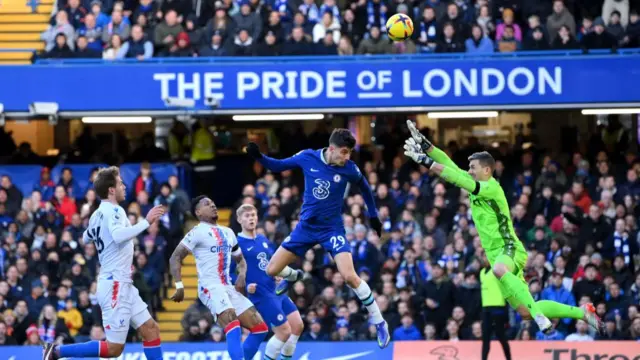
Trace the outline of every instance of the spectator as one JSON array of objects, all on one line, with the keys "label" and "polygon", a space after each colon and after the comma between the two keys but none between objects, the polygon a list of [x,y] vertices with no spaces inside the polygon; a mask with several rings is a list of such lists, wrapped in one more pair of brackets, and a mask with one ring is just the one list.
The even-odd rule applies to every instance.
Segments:
[{"label": "spectator", "polygon": [[587,50],[592,49],[613,49],[617,48],[617,43],[615,38],[609,33],[605,31],[604,21],[599,16],[594,22],[593,31],[585,35],[582,39],[582,47]]},{"label": "spectator", "polygon": [[422,52],[431,52],[435,51],[438,40],[438,27],[435,12],[433,8],[427,5],[424,9],[418,27],[419,31],[414,31],[414,37],[416,37],[418,45],[420,46]]},{"label": "spectator", "polygon": [[499,52],[513,52],[521,49],[521,44],[514,36],[514,30],[512,26],[507,26],[504,30],[501,40],[497,41],[496,47]]},{"label": "spectator", "polygon": [[465,22],[459,14],[459,10],[458,6],[454,3],[448,3],[446,14],[440,22],[443,25],[439,28],[444,32],[444,28],[449,24],[454,27],[454,31],[453,35],[457,43],[463,43],[470,35],[470,29],[469,24]]},{"label": "spectator", "polygon": [[254,46],[253,42],[253,38],[249,34],[249,30],[242,28],[240,28],[237,35],[235,36],[233,50],[232,52],[233,56],[252,56]]},{"label": "spectator", "polygon": [[576,282],[573,288],[574,297],[577,299],[581,299],[585,295],[589,297],[594,304],[601,302],[604,298],[605,294],[605,290],[603,285],[596,277],[598,273],[597,267],[593,264],[589,263],[584,268],[584,278]]},{"label": "spectator", "polygon": [[571,342],[578,341],[591,341],[595,340],[588,334],[589,326],[587,323],[582,320],[578,320],[576,324],[576,332],[571,334],[566,337],[565,341]]},{"label": "spectator", "polygon": [[269,31],[266,34],[263,42],[258,44],[254,49],[255,51],[254,55],[259,56],[279,56],[281,51],[280,47],[277,43],[277,38],[273,32]]},{"label": "spectator", "polygon": [[103,43],[108,43],[113,37],[113,35],[119,35],[121,42],[125,41],[129,38],[130,32],[130,25],[124,21],[122,11],[114,11],[111,16],[111,21],[103,28],[102,39]]},{"label": "spectator", "polygon": [[70,24],[76,29],[79,29],[83,24],[85,20],[85,16],[87,15],[87,10],[80,4],[80,0],[67,0],[67,6],[63,9],[67,13]]},{"label": "spectator", "polygon": [[264,38],[267,33],[270,32],[275,35],[277,44],[284,42],[285,34],[283,25],[281,21],[281,17],[280,13],[276,11],[272,11],[269,16],[268,23],[264,27],[261,34],[261,38]]},{"label": "spectator", "polygon": [[406,40],[402,41],[392,42],[392,53],[395,54],[413,54],[417,53],[417,49],[415,43],[410,39],[412,38],[407,38]]},{"label": "spectator", "polygon": [[579,44],[570,32],[569,28],[565,26],[562,26],[559,31],[557,36],[555,38],[552,43],[552,49],[556,50],[571,50],[580,48]]},{"label": "spectator", "polygon": [[146,25],[152,26],[156,25],[158,17],[157,19],[156,15],[158,12],[158,2],[151,0],[139,0],[139,3],[132,16],[131,19],[136,19],[136,24],[143,26],[140,22],[141,15],[144,19]]},{"label": "spectator", "polygon": [[66,226],[71,224],[71,219],[73,215],[77,212],[77,208],[74,200],[68,197],[64,186],[60,185],[55,187],[54,198],[51,203],[54,205],[57,212],[64,216],[64,225]]},{"label": "spectator", "polygon": [[621,22],[622,26],[626,27],[628,22],[629,16],[629,0],[604,0],[602,8],[601,16],[605,21],[605,25],[609,25],[608,21],[610,21],[613,12],[618,12]]},{"label": "spectator", "polygon": [[22,206],[23,196],[21,192],[13,183],[11,179],[8,175],[3,175],[0,179],[0,188],[6,191],[7,197],[6,203],[7,207],[7,211],[12,217],[15,216]]},{"label": "spectator", "polygon": [[522,31],[519,25],[514,22],[514,11],[508,8],[502,12],[502,16],[503,22],[497,25],[496,30],[496,41],[502,40],[505,30],[509,27],[511,27],[513,31],[513,37],[518,41],[522,41]]},{"label": "spectator", "polygon": [[392,336],[394,341],[412,341],[421,340],[421,336],[420,331],[415,327],[412,315],[409,313],[402,315],[402,326],[395,329]]},{"label": "spectator", "polygon": [[293,56],[296,55],[307,55],[311,54],[311,47],[307,40],[305,39],[303,29],[299,27],[297,27],[292,30],[291,38],[286,43],[283,48],[283,55]]},{"label": "spectator", "polygon": [[333,37],[334,36],[332,32],[327,32],[322,40],[315,44],[315,53],[318,55],[337,55],[337,47]]},{"label": "spectator", "polygon": [[92,0],[89,9],[91,10],[91,14],[95,17],[96,23],[96,27],[104,29],[104,28],[109,22],[109,17],[102,10],[102,4],[101,0]]},{"label": "spectator", "polygon": [[336,18],[334,18],[332,12],[325,12],[322,16],[321,22],[317,22],[313,29],[313,42],[317,43],[324,39],[327,32],[332,32],[332,40],[334,41],[334,45],[338,43],[340,38],[340,25]]},{"label": "spectator", "polygon": [[68,16],[66,12],[62,11],[58,11],[55,16],[55,24],[50,26],[47,30],[42,33],[40,37],[41,40],[45,41],[45,51],[47,52],[51,51],[55,47],[61,48],[63,47],[57,44],[57,35],[61,33],[65,36],[66,43],[69,49],[73,50],[75,45],[74,42],[74,36],[75,32],[73,26],[69,24]]},{"label": "spectator", "polygon": [[152,58],[153,54],[153,44],[144,37],[143,28],[139,25],[133,25],[131,32],[131,38],[126,42],[122,46],[119,50],[118,58],[135,58],[140,61]]},{"label": "spectator", "polygon": [[238,29],[242,30],[243,29],[247,31],[248,38],[255,39],[259,38],[262,31],[262,21],[257,13],[252,12],[251,6],[249,0],[242,0],[240,3],[240,13],[234,16],[233,19]]},{"label": "spectator", "polygon": [[574,17],[564,5],[564,0],[554,0],[553,5],[553,13],[547,19],[546,28],[551,37],[551,41],[553,41],[558,33],[558,32],[563,25],[568,27],[570,31],[571,35],[575,36],[576,32],[576,23]]},{"label": "spectator", "polygon": [[102,53],[94,49],[89,48],[89,44],[87,38],[83,35],[77,36],[76,45],[76,51],[72,54],[76,58],[102,58]]},{"label": "spectator", "polygon": [[172,47],[175,51],[178,34],[184,31],[183,27],[179,24],[177,13],[173,10],[169,10],[165,15],[164,21],[155,27],[154,37],[155,45],[160,53],[167,53]]},{"label": "spectator", "polygon": [[185,19],[191,10],[192,5],[189,1],[185,0],[163,0],[160,6],[159,17],[161,18],[164,13],[165,17],[170,11],[176,12],[177,18],[178,23],[182,23]]},{"label": "spectator", "polygon": [[13,336],[7,334],[7,324],[3,321],[0,320],[0,346],[14,346],[19,344],[16,341],[13,337]]},{"label": "spectator", "polygon": [[[341,24],[341,36],[340,38],[341,40],[346,37],[353,46],[357,48],[357,47],[363,38],[365,32],[365,28],[357,23],[353,9],[346,9],[344,13],[344,18]],[[304,18],[302,15],[301,17],[303,20]],[[340,41],[338,44],[340,48]]]},{"label": "spectator", "polygon": [[322,329],[321,322],[317,319],[311,319],[309,327],[305,326],[305,329],[309,329],[301,336],[300,341],[314,341],[318,342],[325,341],[329,341],[329,337]]},{"label": "spectator", "polygon": [[480,26],[482,30],[484,35],[489,37],[493,37],[496,31],[496,27],[490,12],[489,8],[486,4],[479,7],[478,14],[476,20],[476,24]]},{"label": "spectator", "polygon": [[615,341],[626,340],[625,336],[617,329],[615,315],[610,314],[610,315],[605,316],[604,320],[605,324],[605,333],[596,335],[596,340]]},{"label": "spectator", "polygon": [[614,37],[618,43],[622,42],[625,35],[625,28],[621,24],[621,19],[620,12],[616,11],[612,11],[609,21],[607,25],[606,31]]},{"label": "spectator", "polygon": [[75,306],[74,302],[71,298],[65,299],[65,305],[64,309],[58,311],[58,317],[64,321],[64,323],[69,331],[70,335],[75,337],[78,333],[80,329],[83,325],[83,319],[82,315]]},{"label": "spectator", "polygon": [[298,9],[307,20],[312,24],[319,22],[321,17],[320,12],[314,0],[303,0],[303,2]]},{"label": "spectator", "polygon": [[629,22],[626,28],[625,36],[623,39],[623,46],[630,48],[639,47],[640,45],[640,17],[638,14],[638,10],[634,9],[630,12]]},{"label": "spectator", "polygon": [[594,21],[592,17],[588,16],[584,17],[582,21],[582,25],[579,30],[577,35],[577,39],[578,41],[582,41],[583,37],[589,33],[593,31],[593,25]]},{"label": "spectator", "polygon": [[62,342],[69,339],[69,331],[66,326],[63,319],[58,317],[54,308],[52,305],[45,305],[43,308],[38,320],[38,332],[42,342],[53,342],[55,341]]},{"label": "spectator", "polygon": [[338,45],[338,55],[343,56],[350,56],[354,54],[354,48],[349,37],[341,37],[340,41]]},{"label": "spectator", "polygon": [[547,50],[550,48],[549,41],[546,37],[544,30],[541,26],[537,26],[539,27],[534,28],[531,32],[527,34],[524,43],[524,50],[532,51],[535,50]]},{"label": "spectator", "polygon": [[67,194],[70,198],[82,198],[82,193],[80,187],[77,181],[73,177],[73,173],[70,167],[66,167],[62,169],[60,180],[59,180],[57,185],[62,185],[64,188]]},{"label": "spectator", "polygon": [[448,23],[443,26],[441,39],[437,43],[435,51],[437,53],[447,53],[464,52],[465,50],[464,44],[458,40],[459,36],[457,35],[453,24]]},{"label": "spectator", "polygon": [[465,43],[466,53],[494,53],[494,45],[492,41],[489,37],[484,34],[482,28],[478,25],[473,25],[471,32],[472,35],[471,38],[467,39]]}]

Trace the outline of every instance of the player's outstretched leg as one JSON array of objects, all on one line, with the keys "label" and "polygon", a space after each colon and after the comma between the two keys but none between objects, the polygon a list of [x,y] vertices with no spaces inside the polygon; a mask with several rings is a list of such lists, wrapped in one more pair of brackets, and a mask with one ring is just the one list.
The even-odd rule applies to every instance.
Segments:
[{"label": "player's outstretched leg", "polygon": [[291,328],[291,334],[286,342],[282,348],[281,353],[281,360],[291,360],[296,348],[298,340],[300,337],[304,329],[304,324],[298,311],[296,311],[291,313],[286,317]]},{"label": "player's outstretched leg", "polygon": [[62,345],[56,345],[52,343],[45,344],[43,348],[43,360],[56,360],[60,358],[115,358],[120,356],[124,348],[124,344],[118,344],[105,341],[91,341],[85,343]]},{"label": "player's outstretched leg", "polygon": [[303,273],[301,270],[295,270],[287,266],[297,258],[297,255],[281,246],[276,251],[272,258],[270,260],[266,270],[268,275],[274,277],[281,277],[284,279],[275,287],[276,294],[279,295],[286,293],[292,283],[302,279]]},{"label": "player's outstretched leg", "polygon": [[229,355],[232,360],[244,360],[242,344],[242,331],[241,326],[234,309],[228,309],[218,315],[218,324],[224,329]]},{"label": "player's outstretched leg", "polygon": [[527,309],[542,332],[546,334],[553,330],[551,322],[542,312],[537,305],[530,292],[527,284],[520,278],[516,276],[512,271],[517,268],[512,258],[504,254],[498,256],[493,266],[493,271],[495,275],[499,280],[502,286],[504,297],[509,300],[511,304],[516,303],[523,306]]},{"label": "player's outstretched leg", "polygon": [[384,348],[389,344],[390,336],[387,323],[382,316],[379,308],[373,296],[373,294],[366,282],[362,281],[355,271],[353,263],[351,252],[342,252],[334,255],[338,270],[345,280],[349,287],[350,286],[367,309],[377,330],[378,344],[380,348]]},{"label": "player's outstretched leg", "polygon": [[241,325],[246,328],[249,329],[250,333],[247,337],[242,345],[245,360],[252,360],[258,350],[260,345],[268,333],[268,327],[255,307],[251,307],[243,312],[238,317]]},{"label": "player's outstretched leg", "polygon": [[592,303],[585,304],[580,307],[571,306],[553,301],[546,300],[542,300],[535,303],[543,313],[547,317],[551,319],[559,319],[568,318],[578,320],[584,320],[600,334],[604,334],[605,330],[604,322],[600,319],[596,313],[596,310]]}]

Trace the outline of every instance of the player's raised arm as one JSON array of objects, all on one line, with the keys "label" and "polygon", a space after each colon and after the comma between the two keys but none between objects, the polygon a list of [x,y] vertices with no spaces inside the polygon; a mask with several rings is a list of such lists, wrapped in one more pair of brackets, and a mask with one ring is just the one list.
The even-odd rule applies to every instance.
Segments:
[{"label": "player's raised arm", "polygon": [[271,171],[276,172],[280,172],[293,169],[299,166],[298,159],[298,154],[288,158],[282,159],[275,159],[267,156],[261,153],[257,144],[250,141],[246,148],[246,152],[253,158],[262,164],[266,168]]},{"label": "player's raised arm", "polygon": [[420,133],[415,125],[411,120],[407,120],[407,125],[410,131],[412,137],[415,142],[425,154],[431,158],[436,162],[450,168],[454,169],[461,170],[448,156],[445,152],[438,148],[429,141],[424,135]]},{"label": "player's raised arm", "polygon": [[357,177],[355,181],[360,189],[367,208],[369,218],[371,227],[377,232],[378,236],[381,236],[382,228],[382,224],[379,218],[374,196],[370,185],[364,176],[360,171],[357,166],[354,164],[356,175]]},{"label": "player's raised arm", "polygon": [[124,212],[117,210],[120,208],[115,208],[114,212],[110,215],[111,217],[108,223],[109,225],[109,230],[114,241],[119,244],[128,241],[137,236],[149,227],[151,222],[152,223],[156,221],[164,214],[163,206],[156,206],[147,213],[146,219],[142,220],[133,226],[126,226],[124,221],[126,216]]}]

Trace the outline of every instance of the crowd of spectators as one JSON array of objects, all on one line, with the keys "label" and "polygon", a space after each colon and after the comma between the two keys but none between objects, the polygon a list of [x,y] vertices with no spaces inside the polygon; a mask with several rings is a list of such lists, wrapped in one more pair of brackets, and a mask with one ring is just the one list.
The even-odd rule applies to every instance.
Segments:
[{"label": "crowd of spectators", "polygon": [[[89,185],[82,189],[71,168],[63,168],[59,181],[53,182],[49,168],[43,167],[39,179],[33,183],[33,192],[23,194],[5,173],[0,178],[0,345],[37,344],[41,341],[80,342],[90,339],[103,341],[104,335],[100,312],[96,296],[96,275],[100,269],[94,243],[83,244],[82,237],[90,216],[100,203],[91,184],[98,169],[91,171]],[[123,205],[132,224],[136,224],[154,204],[166,206],[165,215],[134,240],[135,250],[133,282],[153,314],[161,307],[161,298],[168,283],[166,267],[169,256],[182,236],[182,226],[189,204],[189,198],[180,185],[177,177],[172,176],[162,183],[156,180],[149,163],[142,163],[139,174],[132,183],[126,184],[129,198]]]},{"label": "crowd of spectators", "polygon": [[[640,47],[640,2],[636,0],[599,0],[584,2],[569,0],[540,1],[528,0],[426,0],[421,2],[404,0],[217,0],[201,1],[179,0],[107,0],[58,0],[58,12],[52,17],[51,26],[40,36],[46,43],[44,58],[102,58],[108,60],[130,58],[141,60],[158,57],[272,56],[283,55],[337,55],[433,52],[441,53],[458,52],[482,53],[558,49],[615,49],[619,47]],[[394,13],[403,13],[414,19],[415,30],[411,38],[403,42],[393,42],[386,38],[385,21]]]},{"label": "crowd of spectators", "polygon": [[[498,147],[489,149],[497,159],[496,174],[510,202],[515,229],[530,253],[526,279],[535,299],[555,300],[572,306],[592,302],[607,325],[607,334],[597,335],[582,321],[554,320],[555,332],[548,336],[539,332],[535,322],[523,321],[517,313],[510,309],[510,338],[524,340],[640,340],[640,260],[638,249],[638,222],[640,190],[640,160],[628,147],[629,133],[612,121],[607,128],[598,129],[583,149],[561,156],[532,148],[526,150],[503,143]],[[466,340],[481,339],[481,286],[478,273],[484,264],[479,238],[470,215],[467,193],[432,177],[424,167],[419,169],[397,152],[404,140],[401,128],[393,128],[389,133],[378,138],[385,150],[368,153],[364,150],[355,155],[375,194],[385,231],[381,239],[368,226],[362,196],[354,192],[345,198],[344,217],[347,237],[351,244],[356,270],[375,292],[378,304],[396,340],[418,340],[423,339]],[[300,340],[375,340],[375,332],[353,291],[348,288],[329,256],[320,248],[314,248],[295,265],[305,271],[304,280],[295,284],[289,294],[305,319],[305,332]],[[246,185],[236,207],[243,203],[253,204],[261,211],[259,230],[278,246],[296,225],[301,203],[302,182],[296,170],[273,175],[257,165],[252,169],[256,180]],[[197,301],[187,311],[183,320],[185,341],[224,341],[221,330],[211,324],[207,308]],[[453,142],[443,147],[462,168],[467,168],[466,156],[484,148],[471,140],[470,145],[462,148]],[[297,132],[295,145],[288,144],[284,153],[291,153],[312,143],[326,143],[321,134],[315,133],[309,138]],[[230,226],[236,231],[241,230],[233,217]]]}]

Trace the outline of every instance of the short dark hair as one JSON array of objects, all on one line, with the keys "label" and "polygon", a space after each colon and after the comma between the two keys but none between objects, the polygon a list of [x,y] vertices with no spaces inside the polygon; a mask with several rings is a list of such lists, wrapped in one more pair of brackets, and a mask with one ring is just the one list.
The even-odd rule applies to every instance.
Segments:
[{"label": "short dark hair", "polygon": [[329,142],[332,145],[339,147],[346,147],[350,149],[354,148],[356,144],[356,140],[348,129],[340,128],[336,128],[338,129],[334,129],[330,137]]},{"label": "short dark hair", "polygon": [[[94,188],[98,196],[103,200],[107,199],[109,192],[109,188],[117,186],[117,178],[119,175],[119,169],[114,166],[107,168],[103,168],[99,170],[94,183]],[[62,171],[68,170],[71,171],[71,169],[66,168]]]},{"label": "short dark hair", "polygon": [[483,152],[478,152],[474,153],[470,156],[468,158],[469,161],[476,160],[480,163],[481,166],[486,167],[490,167],[492,171],[495,169],[495,160],[492,155],[488,152],[486,151],[481,151]]},{"label": "short dark hair", "polygon": [[191,204],[191,211],[193,215],[193,216],[197,217],[196,212],[196,211],[201,200],[207,197],[206,195],[200,195],[192,199]]}]

